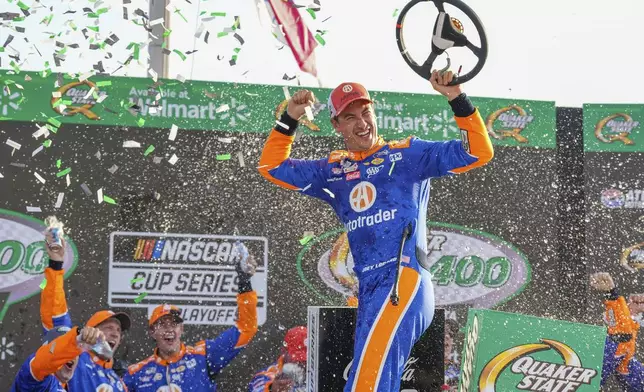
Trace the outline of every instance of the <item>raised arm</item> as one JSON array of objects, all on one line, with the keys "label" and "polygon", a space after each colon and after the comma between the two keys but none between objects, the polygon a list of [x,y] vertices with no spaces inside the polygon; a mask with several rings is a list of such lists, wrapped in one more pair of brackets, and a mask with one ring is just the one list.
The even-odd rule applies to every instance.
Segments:
[{"label": "raised arm", "polygon": [[47,232],[47,235],[45,247],[49,257],[49,266],[45,270],[46,285],[41,292],[41,297],[40,312],[42,325],[45,333],[49,330],[53,328],[64,326],[71,328],[72,324],[71,318],[69,315],[64,288],[64,275],[63,264],[65,253],[66,242],[62,238],[62,247],[58,248],[51,248],[48,244],[52,242],[51,234]]}]

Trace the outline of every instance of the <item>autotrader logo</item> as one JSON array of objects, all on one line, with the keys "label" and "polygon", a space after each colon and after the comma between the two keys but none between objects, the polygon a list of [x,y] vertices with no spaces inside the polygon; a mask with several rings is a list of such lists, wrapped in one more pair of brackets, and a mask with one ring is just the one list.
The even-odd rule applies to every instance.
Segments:
[{"label": "autotrader logo", "polygon": [[352,190],[350,194],[350,204],[352,208],[355,212],[363,212],[367,210],[372,207],[376,200],[377,193],[374,185],[366,181],[364,181],[357,184]]}]

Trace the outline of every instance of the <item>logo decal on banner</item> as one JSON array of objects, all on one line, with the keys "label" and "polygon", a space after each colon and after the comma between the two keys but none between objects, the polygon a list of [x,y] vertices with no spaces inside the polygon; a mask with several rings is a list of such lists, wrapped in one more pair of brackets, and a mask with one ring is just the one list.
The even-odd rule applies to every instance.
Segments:
[{"label": "logo decal on banner", "polygon": [[[73,116],[79,113],[91,120],[100,120],[100,117],[90,110],[97,104],[101,96],[105,96],[105,92],[100,92],[96,84],[88,80],[80,82],[73,82],[59,88],[57,92],[61,93],[61,97],[55,97],[51,98],[52,109],[56,112],[65,116]],[[70,100],[74,106],[70,105],[58,105],[52,106],[62,99],[63,100]]]},{"label": "logo decal on banner", "polygon": [[[479,378],[479,391],[486,392],[496,392],[496,382],[503,372],[508,370],[512,373],[523,377],[516,387],[520,390],[561,391],[576,391],[583,385],[590,385],[592,381],[598,374],[597,370],[583,367],[578,354],[570,347],[564,343],[555,340],[541,339],[541,343],[526,344],[510,348],[498,354],[486,364]],[[564,363],[560,364],[546,360],[539,360],[532,357],[539,357],[538,353],[546,352],[553,350],[560,355]]]},{"label": "logo decal on banner", "polygon": [[637,209],[644,208],[644,190],[640,189],[631,189],[624,191],[612,188],[601,191],[601,201],[604,206],[608,208],[625,208],[630,209],[634,208]]},{"label": "logo decal on banner", "polygon": [[[48,257],[44,247],[45,246],[43,233],[46,229],[44,222],[23,214],[7,210],[0,209],[0,292],[9,293],[9,296],[0,312],[0,323],[4,317],[10,306],[19,302],[23,301],[40,292],[40,285],[43,280],[43,273],[48,264]],[[77,250],[72,240],[66,236],[67,244],[65,258],[63,265],[65,271],[65,278],[69,277],[76,267],[78,256]]]},{"label": "logo decal on banner", "polygon": [[[531,266],[526,256],[513,245],[493,235],[456,225],[428,222],[428,262],[433,279],[437,306],[464,304],[485,308],[495,306],[505,302],[522,291],[531,280]],[[321,281],[325,287],[345,296],[354,295],[357,285],[357,279],[353,271],[354,264],[348,241],[347,233],[340,229],[324,234],[315,239],[298,255],[298,265],[305,273],[301,276],[309,287],[314,287],[309,280],[316,282]],[[322,245],[323,240],[327,250],[316,248],[311,254],[320,254],[318,259],[307,258],[307,252],[317,246]],[[314,289],[322,298],[329,299]]]},{"label": "logo decal on banner", "polygon": [[[493,138],[501,140],[508,138],[512,138],[521,143],[527,143],[530,141],[520,133],[534,120],[534,117],[530,115],[521,107],[517,105],[510,105],[510,106],[502,108],[490,114],[486,121],[486,127],[489,133]],[[501,130],[495,130],[495,123],[497,120],[501,122],[500,126]]]},{"label": "logo decal on banner", "polygon": [[20,108],[20,104],[22,101],[20,93],[16,92],[11,93],[8,89],[3,89],[0,95],[0,112],[3,116],[7,116],[9,112],[9,109],[12,109],[17,112]]},{"label": "logo decal on banner", "polygon": [[616,141],[620,141],[625,145],[630,145],[634,144],[633,140],[630,138],[631,134],[640,124],[638,121],[634,121],[632,117],[625,113],[615,113],[600,120],[595,127],[595,135],[598,140],[605,143],[612,143]]},{"label": "logo decal on banner", "polygon": [[[108,303],[112,307],[147,308],[149,317],[153,308],[161,304],[175,305],[181,309],[185,324],[220,325],[234,325],[236,318],[237,274],[234,267],[242,257],[253,257],[258,266],[252,280],[253,288],[258,294],[258,321],[260,325],[266,321],[267,309],[268,240],[264,237],[186,234],[114,232],[110,237],[110,261]],[[142,301],[139,297],[146,293]]]}]

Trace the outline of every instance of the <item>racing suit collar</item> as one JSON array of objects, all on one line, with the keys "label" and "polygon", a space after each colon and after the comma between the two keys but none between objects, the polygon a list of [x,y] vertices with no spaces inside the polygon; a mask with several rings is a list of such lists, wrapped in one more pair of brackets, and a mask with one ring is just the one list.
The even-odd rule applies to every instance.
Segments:
[{"label": "racing suit collar", "polygon": [[184,343],[181,343],[181,347],[178,353],[170,358],[164,359],[158,355],[158,348],[155,348],[154,355],[156,363],[166,366],[170,364],[174,363],[182,359],[186,352],[186,347]]},{"label": "racing suit collar", "polygon": [[91,359],[94,363],[106,369],[111,369],[113,366],[113,361],[111,360],[107,360],[107,361],[100,358],[96,355],[92,353],[90,353]]},{"label": "racing suit collar", "polygon": [[338,150],[331,153],[330,161],[339,161],[341,158],[346,157],[353,161],[359,161],[363,160],[367,158],[383,147],[386,143],[382,137],[378,137],[376,144],[368,150],[364,151],[354,151]]}]

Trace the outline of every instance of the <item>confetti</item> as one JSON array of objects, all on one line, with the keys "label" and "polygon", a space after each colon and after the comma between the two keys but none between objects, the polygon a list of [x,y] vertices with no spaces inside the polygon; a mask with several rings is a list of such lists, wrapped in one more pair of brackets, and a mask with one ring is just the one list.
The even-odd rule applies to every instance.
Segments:
[{"label": "confetti", "polygon": [[332,17],[330,16],[328,17],[321,22],[323,23],[330,19]]},{"label": "confetti", "polygon": [[113,199],[110,197],[104,195],[103,197],[103,201],[109,204],[116,205],[117,205],[117,202]]},{"label": "confetti", "polygon": [[335,194],[334,196],[333,192],[326,188],[323,188],[323,190],[327,193],[333,198],[335,198]]},{"label": "confetti", "polygon": [[160,18],[150,21],[149,26],[153,26],[164,23],[164,18]]},{"label": "confetti", "polygon": [[130,281],[131,284],[138,283],[143,281],[146,279],[143,277],[139,277],[141,278],[135,278]]},{"label": "confetti", "polygon": [[322,37],[320,34],[316,34],[315,37],[318,42],[323,46],[327,43],[326,42]]},{"label": "confetti", "polygon": [[299,241],[301,245],[305,245],[309,242],[315,237],[313,236],[307,235],[309,236],[305,236],[299,240]]},{"label": "confetti", "polygon": [[232,143],[233,139],[229,137],[225,138],[218,138],[219,143],[220,142],[229,144]]},{"label": "confetti", "polygon": [[41,290],[44,290],[46,288],[47,284],[47,280],[45,279],[43,279],[43,280],[40,284],[39,286]]},{"label": "confetti", "polygon": [[174,165],[178,160],[178,156],[177,158],[176,154],[173,154],[171,158],[167,161],[172,165]]},{"label": "confetti", "polygon": [[399,9],[395,9],[393,13],[393,17],[396,17],[398,13]]},{"label": "confetti", "polygon": [[55,208],[57,209],[61,207],[63,202],[64,197],[64,193],[62,192],[58,194],[57,199],[55,204]]},{"label": "confetti", "polygon": [[22,145],[18,143],[11,140],[12,139],[7,139],[6,144],[10,146],[11,147],[16,150],[20,150],[21,146]]},{"label": "confetti", "polygon": [[244,45],[245,41],[243,39],[239,34],[235,33],[234,35],[234,39],[235,38],[239,41],[240,45]]},{"label": "confetti", "polygon": [[103,190],[101,187],[97,192],[98,205],[99,204],[100,204],[104,201],[103,198]]},{"label": "confetti", "polygon": [[170,131],[170,133],[168,139],[172,141],[174,141],[176,138],[178,131],[178,126],[174,124],[172,124]]},{"label": "confetti", "polygon": [[161,157],[156,157],[156,155],[153,159],[153,163],[158,164],[160,164],[163,158]]},{"label": "confetti", "polygon": [[100,81],[96,83],[96,86],[99,87],[111,86],[112,84],[112,82],[110,81]]},{"label": "confetti", "polygon": [[289,80],[294,80],[296,77],[297,76],[289,77],[286,73],[284,74],[282,79],[284,80],[291,81]]},{"label": "confetti", "polygon": [[101,158],[101,154],[100,149],[94,156],[98,159],[100,160]]},{"label": "confetti", "polygon": [[144,156],[148,156],[150,154],[155,150],[155,146],[153,145],[152,145],[148,146],[148,147],[144,153]]},{"label": "confetti", "polygon": [[237,154],[240,167],[245,167],[245,163],[243,153],[242,151],[239,151],[238,154]]},{"label": "confetti", "polygon": [[315,10],[314,10],[311,8],[307,8],[307,11],[311,16],[314,21],[316,19],[316,15]]},{"label": "confetti", "polygon": [[28,166],[26,164],[12,162],[12,163],[9,164],[16,167],[25,168]]},{"label": "confetti", "polygon": [[62,164],[62,160],[60,159],[58,159],[56,163],[56,167],[59,168],[60,168]]},{"label": "confetti", "polygon": [[284,96],[286,100],[290,100],[291,98],[290,93],[288,89],[288,86],[283,86],[282,89],[283,87]]},{"label": "confetti", "polygon": [[312,122],[314,119],[314,117],[310,106],[306,106],[305,108],[305,112],[308,120]]},{"label": "confetti", "polygon": [[52,97],[57,98],[61,98],[62,95],[61,92],[57,91],[56,92],[52,92]]},{"label": "confetti", "polygon": [[92,193],[88,186],[84,183],[82,185],[81,183],[81,188],[83,191],[87,196],[91,196],[92,194]]},{"label": "confetti", "polygon": [[138,304],[139,303],[149,294],[146,292],[142,292],[138,297],[134,299],[134,302]]},{"label": "confetti", "polygon": [[32,152],[32,157],[33,157],[39,153],[44,149],[44,146],[42,145],[40,145],[37,149]]},{"label": "confetti", "polygon": [[124,141],[123,143],[123,147],[126,148],[140,148],[141,146],[141,144],[140,143],[135,141],[130,140],[128,141]]},{"label": "confetti", "polygon": [[0,172],[0,178],[4,178],[4,177]]},{"label": "confetti", "polygon": [[227,111],[230,109],[228,104],[223,104],[225,105],[222,105],[216,109],[216,113],[219,113]]},{"label": "confetti", "polygon": [[40,207],[26,206],[27,212],[42,212],[42,211]]},{"label": "confetti", "polygon": [[394,161],[391,166],[389,172],[389,174],[387,175],[391,176],[391,174],[395,166],[395,161]]},{"label": "confetti", "polygon": [[102,103],[108,96],[107,94],[103,94],[105,95],[101,95],[97,100],[97,103]]},{"label": "confetti", "polygon": [[66,177],[66,185],[68,188],[71,184],[70,176],[68,174]]},{"label": "confetti", "polygon": [[116,174],[114,173],[118,170],[118,166],[114,164],[113,166],[108,169],[108,173],[109,171],[112,174]]},{"label": "confetti", "polygon": [[186,78],[179,74],[177,74],[176,79],[183,83],[186,81]]},{"label": "confetti", "polygon": [[231,159],[231,155],[229,154],[220,154],[216,156],[216,160],[221,161],[225,160],[229,160]]},{"label": "confetti", "polygon": [[71,174],[71,168],[67,168],[57,173],[56,176],[58,178],[68,175],[70,172]]},{"label": "confetti", "polygon": [[48,121],[49,123],[57,128],[59,128],[62,124],[61,122],[53,118],[49,118]]},{"label": "confetti", "polygon": [[41,183],[45,184],[46,181],[45,180],[40,174],[34,171],[34,175]]}]

